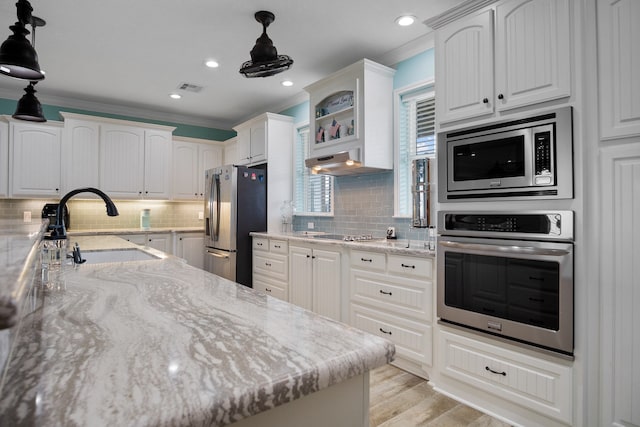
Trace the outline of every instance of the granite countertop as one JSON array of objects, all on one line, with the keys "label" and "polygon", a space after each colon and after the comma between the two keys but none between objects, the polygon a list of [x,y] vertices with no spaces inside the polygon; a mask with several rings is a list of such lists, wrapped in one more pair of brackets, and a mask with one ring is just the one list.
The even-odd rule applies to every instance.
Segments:
[{"label": "granite countertop", "polygon": [[350,241],[326,239],[314,237],[325,233],[315,233],[305,234],[305,232],[282,233],[252,232],[249,235],[257,237],[282,239],[294,242],[298,242],[319,244],[337,246],[354,249],[388,253],[421,256],[435,257],[435,252],[425,248],[423,240],[417,240],[375,238],[371,240],[357,241]]},{"label": "granite countertop", "polygon": [[[57,286],[49,288],[37,283],[27,305],[32,309],[23,318],[0,393],[0,419],[8,425],[154,425],[226,425],[328,387],[387,363],[393,359],[395,348],[390,342],[193,267],[170,255],[161,260],[85,265],[63,270]],[[83,243],[88,249],[90,237]]]},{"label": "granite countertop", "polygon": [[67,236],[99,236],[104,235],[149,234],[177,232],[204,232],[204,227],[153,227],[148,230],[143,230],[139,228],[126,228],[104,229],[71,230],[67,229]]}]

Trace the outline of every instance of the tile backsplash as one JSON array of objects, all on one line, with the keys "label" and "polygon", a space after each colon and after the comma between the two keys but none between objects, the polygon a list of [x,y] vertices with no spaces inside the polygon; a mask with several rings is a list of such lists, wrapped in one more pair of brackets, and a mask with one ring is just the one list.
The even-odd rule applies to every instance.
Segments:
[{"label": "tile backsplash", "polygon": [[[203,202],[138,201],[115,201],[120,216],[114,217],[107,216],[104,202],[100,200],[70,200],[67,204],[70,214],[70,220],[71,226],[67,228],[72,231],[94,229],[140,228],[140,211],[147,208],[151,210],[151,228],[176,227],[204,227],[204,221],[198,219],[198,214],[204,210]],[[31,213],[32,222],[39,221],[44,203],[57,203],[59,200],[11,199],[0,199],[0,219],[16,219],[23,220],[25,211]]]}]

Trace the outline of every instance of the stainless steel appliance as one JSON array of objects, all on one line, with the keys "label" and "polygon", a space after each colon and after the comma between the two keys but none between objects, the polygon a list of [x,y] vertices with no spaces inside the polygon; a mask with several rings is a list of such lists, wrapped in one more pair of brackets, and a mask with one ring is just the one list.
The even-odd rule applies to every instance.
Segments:
[{"label": "stainless steel appliance", "polygon": [[437,247],[437,313],[441,322],[472,329],[536,347],[571,356],[573,352],[573,211],[532,211],[528,212],[439,212],[438,223],[439,237]]},{"label": "stainless steel appliance", "polygon": [[572,107],[564,107],[534,116],[524,116],[477,127],[438,133],[438,162],[439,202],[494,198],[509,199],[564,199],[573,197]]},{"label": "stainless steel appliance", "polygon": [[412,213],[412,226],[416,228],[426,228],[431,224],[430,217],[430,159],[426,158],[416,159],[412,161]]},{"label": "stainless steel appliance", "polygon": [[265,169],[228,165],[211,169],[205,171],[205,205],[204,209],[205,223],[205,270],[247,286],[252,287],[252,239],[248,233],[266,231],[267,227],[266,202],[266,194],[267,177]]}]

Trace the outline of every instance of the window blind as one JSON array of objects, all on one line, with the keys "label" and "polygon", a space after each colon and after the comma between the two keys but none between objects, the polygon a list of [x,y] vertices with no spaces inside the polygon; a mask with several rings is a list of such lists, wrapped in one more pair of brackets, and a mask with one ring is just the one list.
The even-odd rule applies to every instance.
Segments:
[{"label": "window blind", "polygon": [[326,175],[313,175],[305,165],[304,161],[309,151],[309,141],[310,135],[308,126],[298,128],[298,135],[295,154],[295,171],[294,198],[297,214],[333,214],[333,177]]}]

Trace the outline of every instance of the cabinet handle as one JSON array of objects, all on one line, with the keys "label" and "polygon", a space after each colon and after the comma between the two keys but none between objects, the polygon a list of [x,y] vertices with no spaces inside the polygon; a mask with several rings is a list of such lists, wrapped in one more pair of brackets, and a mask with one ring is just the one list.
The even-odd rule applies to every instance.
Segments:
[{"label": "cabinet handle", "polygon": [[392,332],[390,331],[385,331],[384,329],[380,328],[379,327],[380,332],[384,333],[385,334],[392,335]]},{"label": "cabinet handle", "polygon": [[272,292],[271,289],[267,288],[265,288],[265,291],[268,292]]},{"label": "cabinet handle", "polygon": [[139,191],[139,195],[143,194],[142,193],[142,191]]},{"label": "cabinet handle", "polygon": [[269,267],[271,267],[272,264],[270,263],[265,262],[265,265]]},{"label": "cabinet handle", "polygon": [[195,196],[198,196],[198,193],[194,193]]},{"label": "cabinet handle", "polygon": [[505,371],[499,372],[492,369],[488,366],[487,367],[486,365],[485,370],[495,374],[505,376],[506,378],[507,373]]},{"label": "cabinet handle", "polygon": [[148,194],[148,191],[145,191],[145,194]]},{"label": "cabinet handle", "polygon": [[312,257],[310,255],[306,255],[307,259],[308,258]]},{"label": "cabinet handle", "polygon": [[403,263],[400,265],[404,268],[410,268],[415,269],[415,265],[406,265]]},{"label": "cabinet handle", "polygon": [[361,258],[361,261],[364,262],[372,262],[372,259],[369,259]]},{"label": "cabinet handle", "polygon": [[311,256],[312,259],[315,259],[317,257],[315,256]]},{"label": "cabinet handle", "polygon": [[378,291],[382,294],[391,296],[392,294],[392,292],[388,292],[381,290]]},{"label": "cabinet handle", "polygon": [[259,242],[255,244],[257,244],[257,246],[263,246],[263,244]]},{"label": "cabinet handle", "polygon": [[504,95],[503,94],[499,94],[498,97],[499,101],[500,100],[504,99]]},{"label": "cabinet handle", "polygon": [[482,102],[486,104],[490,103],[489,102],[488,98],[483,98]]},{"label": "cabinet handle", "polygon": [[274,245],[274,247],[279,249],[280,248],[282,247],[279,245]]},{"label": "cabinet handle", "polygon": [[56,188],[55,191],[58,192],[59,192],[59,188]]}]

